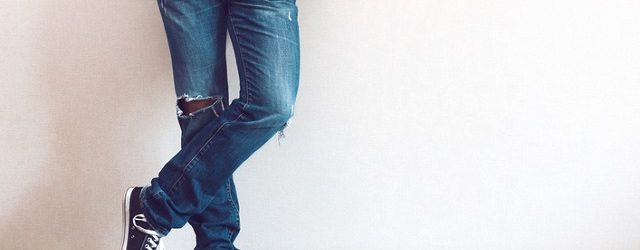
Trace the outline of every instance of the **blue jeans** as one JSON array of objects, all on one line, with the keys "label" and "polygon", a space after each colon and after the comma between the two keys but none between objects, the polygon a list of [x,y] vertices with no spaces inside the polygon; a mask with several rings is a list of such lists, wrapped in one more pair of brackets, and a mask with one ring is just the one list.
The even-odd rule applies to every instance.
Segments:
[{"label": "blue jeans", "polygon": [[[299,80],[300,49],[297,17],[298,11],[295,0],[157,0],[167,37],[171,58],[177,103],[208,100],[208,106],[192,112],[185,112],[177,105],[177,117],[182,133],[181,150],[168,161],[149,185],[144,187],[140,196],[146,218],[159,234],[166,236],[172,228],[181,228],[187,223],[191,224],[196,234],[197,244],[196,249],[235,249],[233,242],[239,231],[239,206],[232,175],[239,166],[279,131],[278,143],[293,115]],[[225,58],[225,47],[227,30],[232,41],[240,79],[240,90],[239,97],[230,102],[228,95],[227,69]]]}]

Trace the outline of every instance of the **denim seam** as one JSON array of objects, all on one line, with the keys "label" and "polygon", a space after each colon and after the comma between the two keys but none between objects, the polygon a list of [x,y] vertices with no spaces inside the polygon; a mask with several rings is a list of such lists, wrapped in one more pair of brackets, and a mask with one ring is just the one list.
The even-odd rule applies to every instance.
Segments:
[{"label": "denim seam", "polygon": [[234,201],[231,193],[230,182],[228,182],[227,186],[227,190],[229,201],[231,202],[233,209],[237,212],[239,212],[239,210],[236,206],[235,201]]},{"label": "denim seam", "polygon": [[247,71],[246,62],[244,58],[244,52],[241,46],[239,37],[238,37],[236,28],[234,24],[233,18],[230,11],[229,6],[227,9],[228,23],[231,28],[229,33],[235,38],[236,42],[234,47],[238,47],[238,55],[241,62],[244,81],[245,91],[245,97],[246,101],[244,105],[242,106],[240,114],[242,117],[242,110],[243,112],[250,103],[249,94],[249,90],[248,76]]},{"label": "denim seam", "polygon": [[227,233],[228,240],[229,244],[233,244],[231,242],[232,235],[232,231],[230,229],[226,228],[225,229],[225,230]]},{"label": "denim seam", "polygon": [[162,10],[162,14],[165,15],[166,15],[166,9],[164,5],[165,4],[164,0],[159,0],[160,4],[160,9]]},{"label": "denim seam", "polygon": [[[235,205],[232,198],[230,188],[230,179],[228,179],[226,183],[226,191],[227,189],[228,200],[231,204],[234,210],[235,210]],[[231,242],[232,234],[231,229],[230,231],[227,227],[228,238],[228,242]]]},{"label": "denim seam", "polygon": [[239,210],[233,198],[231,191],[231,186],[230,179],[227,183],[227,191],[229,200],[236,214],[234,215],[235,219],[236,227],[240,228],[239,227]]}]

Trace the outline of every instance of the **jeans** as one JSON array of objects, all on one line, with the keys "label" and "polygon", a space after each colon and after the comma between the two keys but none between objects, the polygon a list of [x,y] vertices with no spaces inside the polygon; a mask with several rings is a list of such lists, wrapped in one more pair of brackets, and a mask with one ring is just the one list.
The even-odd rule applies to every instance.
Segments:
[{"label": "jeans", "polygon": [[[212,105],[188,113],[176,105],[177,117],[182,132],[181,149],[163,167],[157,176],[152,179],[150,185],[144,186],[140,197],[145,216],[153,228],[162,236],[166,236],[172,228],[180,228],[189,222],[196,234],[196,249],[238,249],[232,244],[240,229],[239,208],[233,177],[234,171],[258,149],[279,132],[278,143],[294,113],[294,106],[298,89],[300,56],[298,23],[297,19],[298,9],[294,0],[157,0],[167,37],[171,59],[177,101],[210,100]],[[225,47],[227,30],[232,41],[240,79],[240,93],[237,99],[229,102]]]}]

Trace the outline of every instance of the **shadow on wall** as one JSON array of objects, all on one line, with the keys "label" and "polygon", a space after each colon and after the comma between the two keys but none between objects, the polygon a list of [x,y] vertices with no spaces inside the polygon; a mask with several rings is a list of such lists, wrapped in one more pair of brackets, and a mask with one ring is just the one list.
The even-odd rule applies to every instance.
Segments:
[{"label": "shadow on wall", "polygon": [[[116,249],[120,246],[121,218],[121,201],[124,188],[132,183],[143,184],[161,167],[154,164],[145,150],[154,150],[153,141],[149,141],[157,122],[150,123],[154,115],[167,118],[166,114],[173,111],[173,106],[166,106],[168,100],[173,100],[173,86],[169,83],[171,73],[161,21],[155,1],[75,1],[40,1],[23,3],[25,9],[30,9],[32,16],[24,26],[30,30],[24,32],[29,39],[23,48],[34,57],[29,59],[34,68],[32,86],[38,98],[30,108],[47,110],[46,124],[33,125],[47,131],[47,138],[29,138],[39,144],[31,146],[50,148],[44,158],[32,162],[42,162],[44,166],[21,166],[25,168],[39,169],[33,179],[23,186],[13,187],[26,194],[8,211],[3,211],[4,220],[0,232],[0,249]],[[173,139],[171,132],[177,131],[177,125],[171,124],[176,129],[155,137]]]}]

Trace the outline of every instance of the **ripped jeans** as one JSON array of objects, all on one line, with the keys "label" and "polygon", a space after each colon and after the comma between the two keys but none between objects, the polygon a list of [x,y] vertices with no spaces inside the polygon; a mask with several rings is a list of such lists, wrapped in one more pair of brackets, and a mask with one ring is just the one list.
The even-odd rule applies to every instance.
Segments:
[{"label": "ripped jeans", "polygon": [[[189,222],[196,234],[196,249],[237,249],[232,244],[240,229],[239,206],[233,179],[233,172],[256,151],[278,132],[278,144],[294,113],[294,105],[298,89],[300,56],[298,23],[297,19],[298,9],[294,0],[157,0],[167,37],[172,64],[174,85],[178,102],[209,101],[206,106],[191,112],[186,112],[177,105],[177,118],[182,131],[181,148],[164,166],[148,186],[143,187],[141,198],[144,213],[151,226],[165,237],[172,228],[180,228]],[[231,39],[240,79],[240,93],[237,99],[229,102],[225,49],[227,30]]]}]

